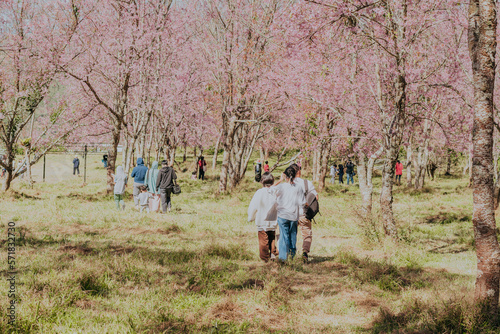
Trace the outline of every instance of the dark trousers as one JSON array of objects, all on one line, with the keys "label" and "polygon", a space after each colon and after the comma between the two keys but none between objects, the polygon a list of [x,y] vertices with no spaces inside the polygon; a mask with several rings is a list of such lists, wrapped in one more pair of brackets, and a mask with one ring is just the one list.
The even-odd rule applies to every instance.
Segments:
[{"label": "dark trousers", "polygon": [[77,171],[78,175],[80,174],[79,169],[79,167],[74,167],[73,170],[73,174],[74,176]]},{"label": "dark trousers", "polygon": [[271,253],[277,256],[279,255],[276,247],[275,236],[275,231],[258,231],[259,247],[260,258],[265,262],[268,262],[271,256]]},{"label": "dark trousers", "polygon": [[345,174],[339,174],[339,183],[343,183],[341,184],[345,183],[343,181],[343,175]]},{"label": "dark trousers", "polygon": [[163,188],[165,189],[160,189],[160,193],[162,206],[162,212],[167,212],[167,208],[168,210],[171,206],[171,198],[172,188]]},{"label": "dark trousers", "polygon": [[205,171],[204,173],[203,168],[199,168],[199,176],[198,178],[202,180],[204,180]]}]

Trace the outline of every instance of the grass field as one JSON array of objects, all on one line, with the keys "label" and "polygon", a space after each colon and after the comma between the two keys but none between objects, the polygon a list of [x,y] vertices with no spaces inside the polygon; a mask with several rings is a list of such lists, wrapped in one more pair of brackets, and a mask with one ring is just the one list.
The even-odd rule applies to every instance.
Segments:
[{"label": "grass field", "polygon": [[[124,213],[117,211],[111,196],[105,196],[104,170],[98,155],[89,157],[87,186],[82,186],[83,179],[71,175],[71,156],[53,155],[47,157],[47,182],[41,183],[41,165],[36,166],[34,173],[38,181],[32,190],[22,181],[15,181],[11,192],[0,195],[0,206],[4,278],[8,277],[6,265],[8,220],[16,222],[18,283],[17,333],[416,333],[435,333],[496,332],[475,319],[470,308],[475,278],[475,258],[471,219],[472,196],[466,179],[441,177],[428,183],[423,192],[417,192],[401,187],[396,188],[394,206],[402,240],[397,244],[383,238],[380,223],[366,224],[359,217],[360,198],[357,186],[330,186],[320,196],[321,214],[313,228],[313,241],[309,264],[303,264],[299,257],[284,267],[274,263],[264,264],[258,257],[257,233],[254,224],[246,222],[246,213],[251,197],[260,184],[252,182],[253,172],[232,195],[215,195],[217,173],[209,169],[207,182],[189,180],[189,170],[179,175],[182,194],[173,198],[173,211],[168,214],[140,214],[133,209],[130,184]],[[0,302],[0,333],[7,333],[8,282],[4,279]],[[377,192],[374,197],[376,213],[378,209]],[[376,178],[376,193],[380,181]],[[302,242],[299,235],[298,250]]]}]

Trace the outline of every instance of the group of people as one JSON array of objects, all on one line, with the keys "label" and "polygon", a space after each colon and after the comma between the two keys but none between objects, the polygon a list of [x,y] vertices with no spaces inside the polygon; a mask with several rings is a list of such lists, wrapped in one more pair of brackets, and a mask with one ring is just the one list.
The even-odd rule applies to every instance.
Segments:
[{"label": "group of people", "polygon": [[[302,257],[304,262],[308,262],[312,240],[311,219],[307,218],[305,213],[310,203],[305,202],[308,194],[313,194],[317,201],[318,195],[312,182],[301,178],[301,165],[295,163],[286,168],[279,181],[275,182],[273,175],[269,172],[264,172],[261,178],[262,188],[255,193],[248,208],[248,221],[255,221],[258,233],[260,258],[265,262],[278,257],[281,262],[287,261],[288,257],[293,258],[296,254],[297,231],[300,225],[303,239],[302,250]],[[280,235],[278,239],[275,232],[279,226]]]},{"label": "group of people", "polygon": [[[135,208],[141,212],[159,211],[161,205],[162,213],[171,212],[171,197],[175,183],[176,185],[177,176],[174,169],[169,165],[167,160],[161,161],[161,169],[157,169],[159,165],[157,161],[152,162],[151,168],[146,167],[142,158],[140,156],[137,160],[137,164],[132,171],[131,177],[134,178],[133,185],[133,193]],[[114,188],[114,199],[118,210],[125,210],[125,204],[123,198],[128,179],[127,175],[125,174],[123,166],[118,166],[114,178],[115,185]]]},{"label": "group of people", "polygon": [[335,184],[335,178],[338,177],[338,183],[340,184],[344,184],[344,179],[343,181],[344,174],[345,172],[347,179],[347,184],[348,186],[350,181],[352,185],[353,183],[354,185],[354,180],[353,178],[356,174],[354,170],[355,165],[353,163],[350,158],[345,165],[345,169],[342,164],[336,165],[338,164],[333,164],[330,168],[330,174],[331,178],[330,182],[331,184]]}]

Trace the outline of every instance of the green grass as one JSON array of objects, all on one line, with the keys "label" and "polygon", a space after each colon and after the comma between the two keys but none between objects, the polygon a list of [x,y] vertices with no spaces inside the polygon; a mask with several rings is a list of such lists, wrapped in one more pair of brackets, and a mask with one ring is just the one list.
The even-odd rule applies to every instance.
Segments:
[{"label": "green grass", "polygon": [[[182,194],[173,198],[173,211],[168,214],[141,214],[133,209],[130,185],[126,197],[127,210],[123,212],[117,211],[111,196],[104,196],[105,178],[99,155],[89,155],[87,185],[83,186],[83,179],[71,176],[71,156],[49,155],[47,159],[48,182],[41,183],[41,165],[35,167],[35,187],[30,190],[23,181],[15,181],[9,193],[0,195],[0,226],[6,235],[8,221],[16,221],[19,295],[17,333],[399,333],[465,333],[494,332],[494,323],[476,317],[471,302],[475,277],[475,259],[471,217],[471,192],[464,178],[441,178],[428,182],[423,192],[396,186],[394,208],[402,241],[395,243],[383,237],[377,199],[381,179],[375,178],[374,223],[368,226],[359,219],[360,198],[358,187],[330,186],[320,195],[321,214],[313,226],[313,244],[309,264],[303,264],[297,257],[287,265],[265,264],[259,260],[257,234],[254,224],[246,222],[246,211],[252,195],[260,186],[251,180],[252,171],[232,194],[217,195],[217,172],[209,169],[206,182],[189,180],[191,160],[184,165],[186,172],[179,175]],[[7,293],[0,296],[0,333],[8,331],[6,312]],[[4,237],[0,250],[7,254],[7,243]],[[302,242],[299,232],[298,250]],[[3,277],[8,276],[4,266]]]}]

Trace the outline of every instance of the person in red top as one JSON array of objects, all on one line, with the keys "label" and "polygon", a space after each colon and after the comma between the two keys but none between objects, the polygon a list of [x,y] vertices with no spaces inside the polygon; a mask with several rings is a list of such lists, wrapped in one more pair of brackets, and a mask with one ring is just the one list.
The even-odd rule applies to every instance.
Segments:
[{"label": "person in red top", "polygon": [[400,185],[401,185],[401,180],[403,169],[403,164],[398,160],[397,160],[395,168],[396,180],[397,184]]},{"label": "person in red top", "polygon": [[264,172],[269,172],[270,168],[268,164],[268,161],[265,161],[265,163],[263,167]]},{"label": "person in red top", "polygon": [[204,180],[205,173],[207,164],[203,156],[200,156],[199,160],[198,161],[199,179]]}]

